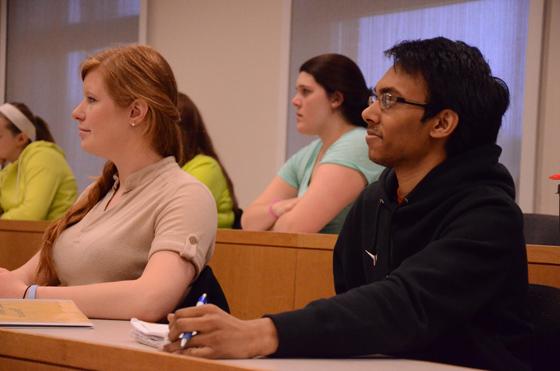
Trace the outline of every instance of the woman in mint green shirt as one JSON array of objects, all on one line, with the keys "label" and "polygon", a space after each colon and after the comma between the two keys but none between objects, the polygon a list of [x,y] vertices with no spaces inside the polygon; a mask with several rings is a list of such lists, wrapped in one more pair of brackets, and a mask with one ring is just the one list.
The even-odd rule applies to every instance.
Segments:
[{"label": "woman in mint green shirt", "polygon": [[182,166],[183,169],[195,177],[207,186],[213,195],[216,202],[218,214],[218,228],[226,228],[239,227],[239,220],[234,216],[240,214],[231,179],[222,164],[213,146],[200,113],[193,101],[185,93],[178,93],[178,107],[181,117],[180,123],[184,148],[185,162]]},{"label": "woman in mint green shirt", "polygon": [[365,141],[366,123],[362,120],[361,113],[367,106],[370,93],[360,69],[351,59],[339,54],[325,54],[310,59],[301,66],[292,103],[296,109],[298,132],[319,137],[291,157],[264,191],[244,212],[242,220],[243,229],[254,230],[269,230],[289,232],[303,232],[338,233],[351,205],[364,187],[377,179],[383,168],[368,159],[368,148]]}]

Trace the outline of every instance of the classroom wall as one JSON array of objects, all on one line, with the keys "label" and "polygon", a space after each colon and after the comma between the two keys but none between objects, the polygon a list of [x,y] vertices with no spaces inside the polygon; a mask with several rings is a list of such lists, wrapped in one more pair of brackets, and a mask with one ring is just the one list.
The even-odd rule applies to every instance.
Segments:
[{"label": "classroom wall", "polygon": [[[288,78],[290,23],[290,0],[216,0],[208,1],[184,0],[148,1],[147,41],[163,53],[171,64],[177,76],[179,87],[192,97],[202,111],[211,135],[234,182],[241,205],[245,206],[260,193],[284,161],[288,98]],[[557,102],[560,95],[560,72],[553,62],[560,60],[560,2],[545,0],[542,50],[543,54],[538,122],[533,124],[538,126],[534,187],[534,211],[547,214],[558,214],[558,195],[555,194],[557,183],[548,179],[549,175],[560,172],[560,146],[556,144],[560,137],[560,106]]]},{"label": "classroom wall", "polygon": [[5,102],[5,93],[6,71],[6,50],[7,42],[6,44],[7,26],[7,0],[0,0],[0,102]]},{"label": "classroom wall", "polygon": [[240,204],[243,208],[259,194],[273,177],[284,161],[289,51],[290,0],[216,0],[208,1],[186,0],[167,0],[163,1],[148,1],[147,30],[147,42],[161,52],[169,62],[176,75],[179,89],[191,96],[201,111],[211,136],[225,166],[233,180]]},{"label": "classroom wall", "polygon": [[560,1],[547,0],[545,4],[545,15],[543,45],[543,59],[542,68],[538,127],[536,177],[535,184],[535,211],[539,213],[559,215],[559,195],[556,194],[559,181],[553,181],[548,178],[550,175],[560,173],[560,69],[558,68],[560,59]]},{"label": "classroom wall", "polygon": [[[245,206],[259,194],[284,161],[288,98],[288,79],[291,0],[208,0],[168,0],[162,1],[144,0],[147,10],[147,42],[160,50],[170,62],[177,76],[179,87],[190,95],[201,108],[214,141],[236,186],[241,205]],[[537,126],[535,159],[527,166],[535,168],[535,178],[530,180],[535,190],[528,193],[533,199],[524,210],[548,214],[558,214],[557,182],[547,178],[552,174],[560,173],[560,81],[560,71],[557,66],[560,58],[560,2],[552,0],[531,0],[544,3],[544,17],[542,45],[541,85],[538,94],[538,117],[530,125]],[[0,82],[4,80],[5,66],[4,38],[0,38]],[[6,0],[0,0],[0,33],[5,32]],[[0,97],[4,94],[4,84],[0,84]]]}]

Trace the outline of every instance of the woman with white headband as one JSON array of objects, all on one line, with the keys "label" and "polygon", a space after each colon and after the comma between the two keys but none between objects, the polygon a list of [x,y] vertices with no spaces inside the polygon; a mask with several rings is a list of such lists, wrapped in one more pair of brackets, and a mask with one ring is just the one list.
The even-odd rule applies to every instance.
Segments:
[{"label": "woman with white headband", "polygon": [[61,217],[73,203],[77,194],[77,185],[73,174],[60,147],[56,145],[47,125],[40,117],[34,115],[24,103],[6,103],[0,106],[0,161],[3,165],[0,175],[0,219],[25,220],[51,220]]}]

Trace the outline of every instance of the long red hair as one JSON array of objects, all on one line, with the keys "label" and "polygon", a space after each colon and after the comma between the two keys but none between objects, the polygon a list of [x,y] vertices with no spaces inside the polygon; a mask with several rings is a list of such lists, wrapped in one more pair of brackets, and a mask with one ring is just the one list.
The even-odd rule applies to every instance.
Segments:
[{"label": "long red hair", "polygon": [[[127,107],[136,99],[144,100],[149,108],[146,117],[145,133],[151,140],[151,144],[157,153],[163,156],[174,156],[178,162],[183,163],[183,150],[180,137],[179,116],[177,108],[177,84],[170,66],[160,54],[151,47],[137,45],[107,49],[85,59],[81,66],[82,81],[93,70],[101,71],[108,93],[120,107]],[[89,189],[66,213],[63,217],[49,226],[43,237],[39,262],[35,278],[36,283],[43,285],[54,285],[59,283],[52,256],[52,251],[56,240],[64,230],[77,223],[108,193],[114,183],[113,176],[118,170],[109,160],[104,166],[102,174]]]}]

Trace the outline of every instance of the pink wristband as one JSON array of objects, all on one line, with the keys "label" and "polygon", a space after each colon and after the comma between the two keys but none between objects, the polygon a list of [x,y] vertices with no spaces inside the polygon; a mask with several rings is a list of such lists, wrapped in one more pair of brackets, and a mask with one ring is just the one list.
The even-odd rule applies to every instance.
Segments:
[{"label": "pink wristband", "polygon": [[276,219],[278,219],[280,216],[274,212],[273,208],[271,207],[278,201],[275,201],[271,203],[268,208],[268,212]]}]

